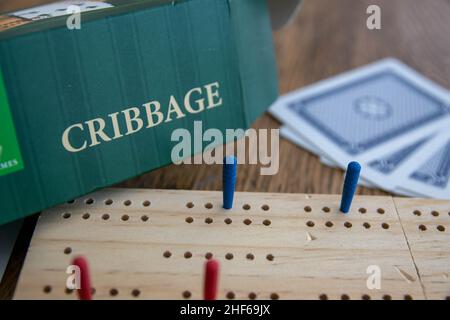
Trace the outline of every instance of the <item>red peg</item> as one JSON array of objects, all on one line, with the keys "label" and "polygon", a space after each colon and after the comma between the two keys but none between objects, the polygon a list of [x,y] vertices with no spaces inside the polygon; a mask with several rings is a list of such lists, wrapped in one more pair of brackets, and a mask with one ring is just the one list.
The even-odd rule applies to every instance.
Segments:
[{"label": "red peg", "polygon": [[219,271],[219,264],[217,261],[213,260],[208,260],[205,265],[204,286],[204,300],[216,300],[217,294],[218,285]]},{"label": "red peg", "polygon": [[80,256],[81,257],[77,257],[73,260],[72,264],[78,266],[80,270],[80,289],[76,290],[78,291],[78,295],[80,300],[92,300],[92,291],[90,282],[89,267],[86,259],[85,258]]}]

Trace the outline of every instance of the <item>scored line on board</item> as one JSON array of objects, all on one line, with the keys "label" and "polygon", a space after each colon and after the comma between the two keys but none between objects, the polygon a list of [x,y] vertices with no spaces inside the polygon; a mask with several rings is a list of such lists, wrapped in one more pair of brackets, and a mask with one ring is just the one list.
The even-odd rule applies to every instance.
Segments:
[{"label": "scored line on board", "polygon": [[401,218],[397,204],[395,200],[395,198],[391,197],[398,217],[403,234],[412,260],[416,273],[416,275],[420,283],[425,299],[428,299],[423,281],[422,280],[420,273],[412,251],[410,243],[404,228],[403,221]]}]

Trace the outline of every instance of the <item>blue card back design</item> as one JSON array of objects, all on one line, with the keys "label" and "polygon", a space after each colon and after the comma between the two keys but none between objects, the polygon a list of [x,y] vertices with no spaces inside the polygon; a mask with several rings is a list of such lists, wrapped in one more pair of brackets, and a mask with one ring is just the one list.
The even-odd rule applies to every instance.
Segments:
[{"label": "blue card back design", "polygon": [[442,101],[390,70],[385,70],[378,73],[370,75],[364,78],[358,78],[351,82],[335,88],[326,92],[290,103],[288,107],[300,117],[307,121],[350,155],[358,155],[380,144],[440,118],[449,114],[449,107]]},{"label": "blue card back design", "polygon": [[417,170],[411,174],[411,178],[432,186],[444,189],[447,187],[450,177],[450,141],[448,141],[446,145],[437,152],[426,162]]},{"label": "blue card back design", "polygon": [[383,158],[370,162],[369,166],[383,174],[387,175],[394,171],[398,166],[414,152],[419,149],[422,145],[430,139],[430,137],[420,140],[417,142],[395,152]]}]

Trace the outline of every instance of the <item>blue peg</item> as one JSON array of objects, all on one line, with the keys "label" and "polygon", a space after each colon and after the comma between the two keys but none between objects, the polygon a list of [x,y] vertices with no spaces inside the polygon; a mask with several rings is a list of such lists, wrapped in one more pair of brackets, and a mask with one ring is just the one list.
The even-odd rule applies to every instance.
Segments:
[{"label": "blue peg", "polygon": [[233,205],[234,194],[236,182],[237,168],[237,158],[234,156],[227,156],[224,158],[223,169],[223,209],[232,209]]},{"label": "blue peg", "polygon": [[350,209],[354,195],[356,191],[359,178],[361,170],[361,165],[357,162],[349,162],[344,183],[342,196],[340,208],[341,212],[348,213]]}]

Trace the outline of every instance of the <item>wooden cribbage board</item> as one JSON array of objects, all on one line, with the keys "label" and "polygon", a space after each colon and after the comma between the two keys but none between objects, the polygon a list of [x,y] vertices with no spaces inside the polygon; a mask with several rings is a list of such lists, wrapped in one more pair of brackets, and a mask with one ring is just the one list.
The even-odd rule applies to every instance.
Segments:
[{"label": "wooden cribbage board", "polygon": [[[236,193],[234,209],[228,211],[221,208],[222,192],[175,191],[132,189],[106,189],[46,211],[40,216],[18,284],[15,299],[76,299],[76,295],[65,288],[67,276],[66,269],[75,255],[84,255],[90,263],[92,285],[95,289],[94,299],[202,299],[202,284],[205,256],[211,255],[221,263],[219,298],[226,299],[450,299],[450,201],[361,196],[355,198],[350,214],[344,215],[338,211],[340,197],[336,195],[275,194],[263,193]],[[367,268],[373,264],[381,268],[381,289],[368,289],[366,283],[368,277]]]}]

